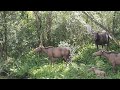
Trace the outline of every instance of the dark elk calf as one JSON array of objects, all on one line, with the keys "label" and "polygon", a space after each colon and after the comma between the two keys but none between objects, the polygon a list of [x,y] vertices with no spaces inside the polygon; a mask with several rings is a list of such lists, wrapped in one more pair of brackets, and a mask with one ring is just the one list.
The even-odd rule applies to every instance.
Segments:
[{"label": "dark elk calf", "polygon": [[108,51],[109,43],[109,34],[106,32],[95,32],[97,33],[93,33],[95,44],[97,47],[98,50],[98,45],[102,45],[102,49],[104,45],[105,46],[106,43],[107,45],[107,49]]},{"label": "dark elk calf", "polygon": [[115,72],[115,69],[114,69],[116,65],[120,65],[120,53],[113,52],[103,51],[105,50],[100,50],[98,51],[94,53],[93,52],[93,56],[102,56],[106,58],[107,58],[107,60],[111,63],[113,68],[113,72]]},{"label": "dark elk calf", "polygon": [[53,64],[55,60],[55,58],[59,58],[62,57],[63,58],[66,63],[67,61],[67,63],[71,61],[70,56],[70,50],[66,48],[58,47],[51,47],[53,46],[45,47],[40,45],[40,46],[35,49],[34,48],[34,52],[42,52],[46,53],[51,61],[51,64]]}]

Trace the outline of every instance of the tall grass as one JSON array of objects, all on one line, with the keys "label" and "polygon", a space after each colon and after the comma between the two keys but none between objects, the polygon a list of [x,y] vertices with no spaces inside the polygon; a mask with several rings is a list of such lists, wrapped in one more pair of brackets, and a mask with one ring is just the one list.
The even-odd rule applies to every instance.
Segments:
[{"label": "tall grass", "polygon": [[96,51],[96,47],[94,45],[90,44],[89,45],[85,45],[82,47],[77,48],[77,50],[74,50],[74,53],[72,57],[72,63],[67,66],[66,65],[63,60],[61,57],[61,59],[57,59],[55,64],[53,66],[49,64],[49,60],[50,61],[46,55],[42,54],[39,55],[31,52],[32,51],[27,52],[26,55],[19,57],[17,60],[11,59],[12,62],[8,63],[5,66],[4,64],[4,69],[6,69],[8,70],[7,75],[11,78],[22,78],[39,79],[100,79],[100,77],[98,77],[92,72],[88,71],[89,68],[93,66],[94,66],[106,72],[107,74],[108,75],[104,78],[111,79],[119,79],[120,77],[120,68],[119,66],[117,67],[118,71],[117,73],[113,73],[112,71],[112,67],[111,65],[105,58],[101,57],[93,57],[92,54],[93,53]]}]

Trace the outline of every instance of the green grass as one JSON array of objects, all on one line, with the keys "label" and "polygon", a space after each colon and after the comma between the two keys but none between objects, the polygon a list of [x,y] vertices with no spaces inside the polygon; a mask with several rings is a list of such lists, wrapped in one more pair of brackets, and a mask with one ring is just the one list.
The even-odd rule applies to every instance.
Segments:
[{"label": "green grass", "polygon": [[117,73],[113,73],[112,71],[112,67],[111,65],[105,58],[101,57],[94,57],[93,58],[92,53],[96,51],[96,47],[92,45],[85,45],[84,47],[80,47],[77,51],[72,58],[72,63],[70,65],[66,66],[62,59],[57,59],[56,63],[53,66],[49,64],[49,61],[46,55],[40,54],[40,56],[31,52],[29,52],[25,55],[20,57],[16,60],[12,59],[10,60],[13,60],[12,63],[10,63],[4,66],[4,68],[8,70],[8,76],[11,78],[21,78],[38,79],[101,79],[101,78],[96,76],[93,72],[88,71],[89,68],[93,66],[99,68],[107,73],[107,77],[106,75],[105,79],[120,79],[120,66],[117,66],[118,71]]}]

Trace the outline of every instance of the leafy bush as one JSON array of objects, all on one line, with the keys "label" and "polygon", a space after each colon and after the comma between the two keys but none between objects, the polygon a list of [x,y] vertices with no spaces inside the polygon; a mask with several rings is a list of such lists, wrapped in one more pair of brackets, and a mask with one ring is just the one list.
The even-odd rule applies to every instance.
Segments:
[{"label": "leafy bush", "polygon": [[[112,67],[111,65],[105,58],[97,56],[98,57],[93,57],[92,55],[96,50],[95,46],[91,44],[87,44],[89,45],[85,45],[82,47],[75,47],[73,48],[78,48],[74,54],[72,58],[72,63],[67,66],[66,65],[61,59],[57,59],[60,61],[56,61],[56,62],[53,66],[49,64],[49,61],[47,56],[41,54],[39,55],[34,53],[30,51],[20,57],[16,60],[12,59],[9,59],[9,64],[7,64],[3,67],[8,71],[8,74],[9,78],[22,78],[39,79],[101,79],[101,78],[96,76],[95,73],[89,71],[89,69],[93,66],[98,68],[106,72],[107,74],[108,75],[104,78],[111,79],[113,79],[120,78],[120,73],[119,66],[117,67],[118,71],[115,75],[112,71]],[[58,45],[61,46],[66,46],[73,47],[67,43],[63,42],[62,42]]]}]

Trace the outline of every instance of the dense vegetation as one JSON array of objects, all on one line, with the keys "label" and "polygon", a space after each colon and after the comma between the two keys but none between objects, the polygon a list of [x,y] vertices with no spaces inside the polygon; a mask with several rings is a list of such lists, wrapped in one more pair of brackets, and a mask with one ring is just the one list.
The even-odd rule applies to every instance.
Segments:
[{"label": "dense vegetation", "polygon": [[[91,31],[100,31],[104,30],[108,32],[109,32],[112,37],[110,41],[110,46],[109,50],[112,51],[120,52],[119,42],[120,36],[120,12],[118,11],[1,11],[0,14],[0,68],[1,66],[0,71],[1,78],[28,78],[33,79],[37,78],[38,79],[92,79],[101,78],[96,76],[93,72],[89,72],[88,69],[93,66],[100,68],[100,69],[105,71],[107,74],[106,78],[111,79],[116,78],[120,78],[120,66],[117,67],[118,71],[117,73],[113,73],[111,64],[104,58],[102,57],[93,57],[92,54],[93,53],[97,50],[94,44],[93,38],[91,34]],[[72,63],[70,65],[66,66],[62,59],[57,59],[53,67],[49,64],[49,62],[48,58],[45,54],[41,53],[39,54],[32,52],[34,48],[38,47],[41,42],[44,46],[66,46],[71,48]],[[85,26],[87,25],[91,26],[92,30],[89,28]]]}]

